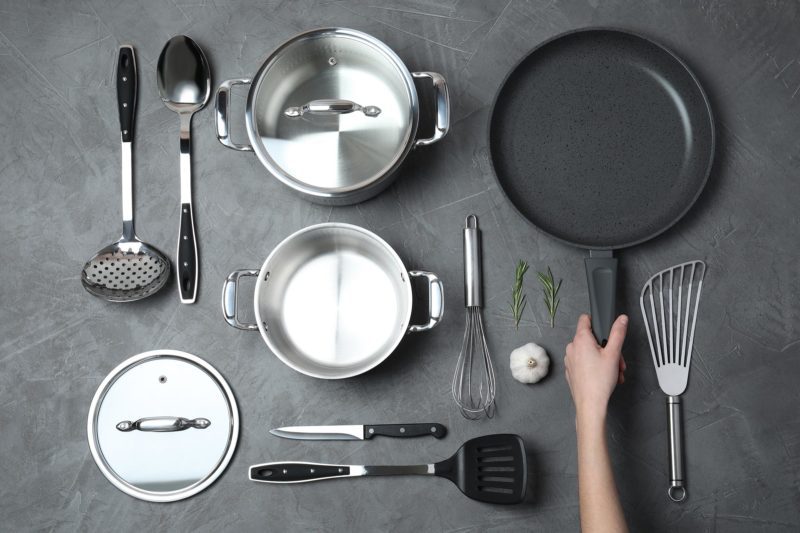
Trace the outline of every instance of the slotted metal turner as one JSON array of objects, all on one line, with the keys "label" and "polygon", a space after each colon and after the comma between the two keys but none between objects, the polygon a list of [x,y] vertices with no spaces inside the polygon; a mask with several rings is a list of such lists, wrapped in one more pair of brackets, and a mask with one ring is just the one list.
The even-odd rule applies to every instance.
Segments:
[{"label": "slotted metal turner", "polygon": [[435,463],[419,465],[376,466],[327,464],[303,462],[275,462],[250,466],[250,479],[254,481],[283,484],[308,482],[326,479],[367,476],[410,475],[432,475],[448,479],[457,485],[466,496],[479,501],[498,504],[518,504],[524,499],[527,483],[527,459],[523,441],[519,436],[511,434],[494,434],[468,440],[451,458]]},{"label": "slotted metal turner", "polygon": [[667,400],[669,427],[670,477],[669,498],[678,503],[686,499],[687,493],[684,482],[683,465],[681,409],[680,395],[686,391],[692,355],[695,329],[702,286],[707,267],[703,261],[697,260],[675,265],[652,276],[643,287],[640,298],[640,305],[660,388],[668,396]]}]

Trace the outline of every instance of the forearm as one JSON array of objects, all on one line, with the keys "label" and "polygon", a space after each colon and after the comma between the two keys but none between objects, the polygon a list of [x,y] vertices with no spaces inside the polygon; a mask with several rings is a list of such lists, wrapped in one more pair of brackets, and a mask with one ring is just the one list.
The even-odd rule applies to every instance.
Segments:
[{"label": "forearm", "polygon": [[581,528],[583,533],[616,533],[628,531],[620,504],[611,466],[606,437],[606,424],[605,409],[600,412],[579,409],[576,421],[577,439],[580,512]]}]

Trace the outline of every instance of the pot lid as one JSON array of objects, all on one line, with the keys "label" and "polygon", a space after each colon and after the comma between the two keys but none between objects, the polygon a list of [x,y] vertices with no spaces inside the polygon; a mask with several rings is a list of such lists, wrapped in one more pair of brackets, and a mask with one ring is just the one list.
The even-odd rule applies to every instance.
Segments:
[{"label": "pot lid", "polygon": [[123,362],[106,377],[95,394],[88,416],[88,436],[91,452],[100,470],[116,487],[130,495],[147,501],[164,502],[180,500],[202,491],[221,475],[233,455],[238,437],[239,423],[237,404],[231,390],[221,375],[208,363],[196,356],[175,350],[157,350],[136,355]]},{"label": "pot lid", "polygon": [[389,47],[368,34],[343,28],[313,30],[299,35],[278,48],[265,63],[257,75],[248,99],[247,122],[251,142],[263,164],[277,177],[294,188],[318,196],[341,194],[360,189],[391,174],[412,147],[419,119],[419,102],[412,76],[400,59]]}]

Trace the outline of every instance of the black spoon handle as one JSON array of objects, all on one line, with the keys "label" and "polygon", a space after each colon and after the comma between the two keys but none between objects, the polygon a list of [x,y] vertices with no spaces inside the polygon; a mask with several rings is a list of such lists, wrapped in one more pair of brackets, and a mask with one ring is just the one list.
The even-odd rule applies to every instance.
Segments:
[{"label": "black spoon handle", "polygon": [[125,45],[120,47],[118,58],[118,62],[116,78],[119,117],[122,139],[123,142],[131,142],[133,137],[137,87],[136,67],[134,49],[130,46]]},{"label": "black spoon handle", "polygon": [[181,214],[179,232],[178,257],[177,274],[181,301],[184,303],[195,303],[196,295],[198,272],[198,258],[193,216],[192,203],[183,203],[181,206]]},{"label": "black spoon handle", "polygon": [[417,437],[430,435],[438,439],[443,438],[447,432],[446,428],[442,424],[436,423],[416,423],[412,424],[396,424],[364,425],[364,438],[369,439],[377,435],[391,437]]}]

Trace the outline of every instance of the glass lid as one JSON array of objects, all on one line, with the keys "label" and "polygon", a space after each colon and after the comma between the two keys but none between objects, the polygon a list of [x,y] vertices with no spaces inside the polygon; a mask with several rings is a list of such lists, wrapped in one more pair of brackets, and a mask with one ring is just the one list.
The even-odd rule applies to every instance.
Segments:
[{"label": "glass lid", "polygon": [[194,355],[174,350],[157,350],[143,353],[130,358],[113,370],[104,380],[95,394],[88,416],[88,436],[91,452],[100,470],[119,489],[136,498],[157,502],[175,501],[194,495],[207,487],[224,471],[234,452],[239,432],[238,409],[232,392],[222,376],[208,363]]}]

